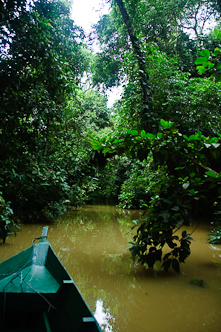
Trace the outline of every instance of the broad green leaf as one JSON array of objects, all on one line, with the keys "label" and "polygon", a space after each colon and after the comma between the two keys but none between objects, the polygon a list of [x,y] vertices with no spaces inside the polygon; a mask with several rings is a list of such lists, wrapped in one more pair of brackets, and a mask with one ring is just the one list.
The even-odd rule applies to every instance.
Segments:
[{"label": "broad green leaf", "polygon": [[146,135],[147,138],[156,138],[156,136],[154,134],[148,133]]},{"label": "broad green leaf", "polygon": [[92,140],[91,143],[93,145],[98,145],[96,146],[101,145],[100,142],[99,142],[96,140]]},{"label": "broad green leaf", "polygon": [[191,195],[195,195],[195,193],[196,193],[194,189],[190,189],[189,192]]},{"label": "broad green leaf", "polygon": [[201,63],[201,65],[208,61],[207,58],[203,57],[200,57],[196,59],[194,63],[197,65],[200,65]]},{"label": "broad green leaf", "polygon": [[214,178],[218,178],[218,176],[215,172],[211,171],[206,171],[205,174],[209,176]]},{"label": "broad green leaf", "polygon": [[167,121],[163,119],[161,119],[160,122],[163,127],[167,129],[171,128],[174,123],[174,122]]},{"label": "broad green leaf", "polygon": [[211,143],[215,143],[213,142],[218,143],[219,139],[218,137],[213,137],[209,139],[210,144]]},{"label": "broad green leaf", "polygon": [[204,49],[200,52],[200,56],[201,55],[206,58],[208,59],[210,56],[210,51],[208,49]]},{"label": "broad green leaf", "polygon": [[140,135],[143,139],[146,135],[146,131],[144,130],[142,130],[140,134]]},{"label": "broad green leaf", "polygon": [[197,66],[196,68],[200,74],[203,74],[206,70],[207,69],[203,66]]},{"label": "broad green leaf", "polygon": [[211,69],[215,66],[215,64],[210,62],[209,60],[208,64],[208,68]]},{"label": "broad green leaf", "polygon": [[215,28],[213,31],[213,33],[214,33],[216,38],[219,39],[221,39],[221,30],[219,28]]},{"label": "broad green leaf", "polygon": [[113,143],[115,143],[113,144],[119,143],[124,141],[124,139],[115,139]]},{"label": "broad green leaf", "polygon": [[216,47],[214,51],[214,55],[216,56],[221,53],[221,48],[217,47]]},{"label": "broad green leaf", "polygon": [[189,140],[200,140],[200,138],[198,134],[196,135],[190,135]]},{"label": "broad green leaf", "polygon": [[104,154],[108,152],[113,153],[115,151],[110,151],[109,147],[105,147],[104,146],[103,151]]},{"label": "broad green leaf", "polygon": [[138,135],[138,131],[136,130],[127,130],[127,133],[133,136],[134,136]]}]

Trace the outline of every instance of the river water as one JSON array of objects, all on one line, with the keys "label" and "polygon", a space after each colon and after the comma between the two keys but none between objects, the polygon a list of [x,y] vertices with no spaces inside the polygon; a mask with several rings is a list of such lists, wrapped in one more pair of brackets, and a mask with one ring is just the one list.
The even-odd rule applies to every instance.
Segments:
[{"label": "river water", "polygon": [[[86,206],[76,210],[72,210],[49,225],[48,239],[56,253],[70,274],[105,332],[184,332],[188,331],[201,332],[221,332],[221,246],[211,245],[207,242],[209,226],[202,222],[197,228],[192,235],[195,241],[191,245],[192,252],[185,264],[181,264],[181,270],[180,275],[172,271],[166,272],[158,270],[147,270],[140,266],[131,259],[127,249],[128,243],[131,239],[131,235],[126,235],[132,225],[132,220],[142,217],[142,211],[131,211],[119,209],[113,206]],[[43,225],[22,225],[16,237],[12,236],[8,237],[5,245],[0,244],[0,262],[31,245],[32,239],[40,236]],[[191,284],[192,279],[203,280],[203,287]],[[184,228],[191,233],[195,225]]]}]

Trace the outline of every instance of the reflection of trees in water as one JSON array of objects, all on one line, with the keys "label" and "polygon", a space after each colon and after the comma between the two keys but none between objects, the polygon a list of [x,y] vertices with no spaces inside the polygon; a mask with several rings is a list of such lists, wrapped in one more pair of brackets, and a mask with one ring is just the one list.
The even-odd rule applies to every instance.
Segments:
[{"label": "reflection of trees in water", "polygon": [[131,239],[124,235],[129,232],[132,224],[132,216],[135,212],[126,212],[114,207],[105,206],[103,207],[97,206],[89,208],[87,207],[77,210],[72,210],[63,216],[57,219],[56,223],[58,228],[61,228],[63,233],[65,233],[70,241],[76,246],[76,250],[85,251],[83,252],[92,250],[97,251],[101,254],[104,252],[119,252],[119,250],[126,251],[127,243]]},{"label": "reflection of trees in water", "polygon": [[[56,222],[58,227],[63,227],[62,231],[68,235],[70,241],[74,243],[83,246],[87,246],[88,240],[86,241],[85,236],[91,235],[90,245],[93,245],[93,242],[102,242],[105,237],[105,241],[109,243],[114,248],[119,245],[120,237],[125,238],[127,242],[131,239],[126,235],[130,230],[132,224],[132,220],[137,218],[142,215],[142,211],[132,210],[125,210],[117,208],[113,206],[87,206],[78,210],[74,209],[69,211],[63,216],[58,218]],[[120,230],[121,234],[118,234]]]},{"label": "reflection of trees in water", "polygon": [[109,275],[119,275],[117,276],[124,275],[129,275],[133,269],[133,263],[131,257],[127,254],[120,253],[116,254],[111,254],[103,255],[101,259],[101,270]]},{"label": "reflection of trees in water", "polygon": [[[126,249],[129,235],[125,236],[130,226],[130,212],[132,212],[132,219],[138,219],[133,211],[121,211],[112,213],[112,219],[109,212],[114,208],[98,208],[99,216],[98,221],[90,215],[97,216],[94,206],[93,213],[89,215],[88,211],[85,218],[85,212],[71,213],[49,226],[49,240],[53,248],[68,271],[94,314],[99,300],[102,305],[100,309],[106,320],[103,326],[104,332],[112,331],[117,332],[145,331],[147,326],[149,331],[186,331],[187,326],[182,322],[187,322],[192,331],[205,331],[209,332],[220,331],[221,318],[220,313],[221,288],[220,245],[209,245],[207,241],[209,230],[208,226],[201,224],[194,232],[193,250],[188,263],[183,266],[182,273],[178,275],[172,271],[167,273],[160,271],[155,273],[151,269],[147,270],[143,267],[135,265]],[[22,231],[18,233],[16,237],[9,237],[5,247],[0,245],[0,256],[7,258],[20,250],[30,246],[32,239],[41,234],[42,225],[22,225]],[[205,287],[196,287],[189,282],[193,279],[203,279]],[[187,229],[190,234],[195,227],[194,224]],[[109,214],[108,218],[104,217],[106,209]],[[6,249],[11,253],[4,257]],[[100,220],[102,215],[104,221]]]},{"label": "reflection of trees in water", "polygon": [[94,314],[99,324],[104,332],[110,332],[114,331],[113,327],[112,325],[115,320],[115,318],[111,316],[109,308],[105,308],[102,300],[100,299],[99,298],[96,302],[96,309]]},{"label": "reflection of trees in water", "polygon": [[[142,331],[143,326],[151,322],[150,330],[167,331],[174,331],[174,326],[180,331],[184,331],[181,321],[186,319],[194,331],[205,323],[208,331],[215,331],[220,320],[218,315],[219,309],[217,305],[220,300],[220,276],[221,270],[216,264],[220,259],[218,250],[208,247],[207,240],[208,229],[198,228],[194,233],[194,249],[188,263],[183,268],[183,273],[178,276],[174,273],[167,273],[159,271],[146,270],[135,264],[126,248],[132,235],[124,235],[130,230],[133,220],[142,217],[142,212],[128,211],[105,206],[101,207],[86,207],[78,211],[72,211],[58,220],[55,226],[55,232],[56,240],[51,243],[93,312],[99,309],[103,315],[104,323],[102,327],[104,332],[133,331]],[[190,280],[194,278],[204,279],[206,287],[202,288],[197,288],[190,284]],[[157,322],[160,316],[166,317],[162,324]],[[209,313],[208,308],[214,311]],[[190,231],[195,227],[191,225]],[[169,303],[168,307],[164,305]],[[201,319],[203,323],[199,323]]]},{"label": "reflection of trees in water", "polygon": [[[102,327],[105,332],[116,331],[115,317],[119,316],[123,306],[128,305],[122,303],[122,295],[126,300],[132,289],[139,288],[136,284],[136,279],[128,277],[126,281],[124,278],[134,272],[133,262],[126,248],[131,237],[125,234],[130,231],[133,219],[137,219],[140,211],[128,211],[108,206],[87,206],[81,209],[69,211],[67,214],[57,219],[56,225],[62,235],[59,250],[59,257],[68,270],[93,312],[100,311],[104,320]],[[122,322],[124,325],[128,323]]]}]

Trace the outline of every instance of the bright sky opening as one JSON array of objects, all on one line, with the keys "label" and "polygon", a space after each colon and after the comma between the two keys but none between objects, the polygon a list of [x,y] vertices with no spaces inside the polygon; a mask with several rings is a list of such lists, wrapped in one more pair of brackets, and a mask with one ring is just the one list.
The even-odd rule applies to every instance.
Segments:
[{"label": "bright sky opening", "polygon": [[91,29],[91,25],[92,25],[98,22],[99,18],[103,15],[108,13],[109,11],[109,6],[105,1],[99,0],[73,0],[73,2],[71,12],[71,17],[77,25],[81,26],[87,34],[89,33]]},{"label": "bright sky opening", "polygon": [[[109,5],[103,0],[73,0],[73,2],[71,12],[71,18],[74,20],[75,24],[83,28],[84,32],[87,34],[89,34],[91,30],[91,26],[99,21],[99,18],[103,15],[108,13],[109,11]],[[115,87],[117,88],[113,88],[107,93],[108,97],[108,107],[111,107],[115,101],[119,99],[121,96],[122,89],[119,87]]]}]

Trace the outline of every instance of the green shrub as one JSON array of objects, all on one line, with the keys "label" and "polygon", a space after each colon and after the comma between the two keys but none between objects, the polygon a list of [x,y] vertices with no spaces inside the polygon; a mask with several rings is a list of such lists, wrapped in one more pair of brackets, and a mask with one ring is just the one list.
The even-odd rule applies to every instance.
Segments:
[{"label": "green shrub", "polygon": [[126,175],[128,177],[124,182],[121,187],[121,192],[118,198],[120,202],[119,207],[131,209],[141,209],[145,208],[147,204],[151,199],[152,196],[160,191],[160,187],[165,180],[166,175],[164,167],[158,167],[154,164],[152,154],[149,154],[147,160],[140,161],[136,160],[133,161],[131,169],[128,170]]},{"label": "green shrub", "polygon": [[6,239],[6,238],[9,232],[14,231],[14,228],[15,224],[12,218],[13,214],[13,210],[10,207],[10,202],[6,202],[3,197],[1,191],[0,194],[0,239],[4,240],[3,241],[4,244]]}]

